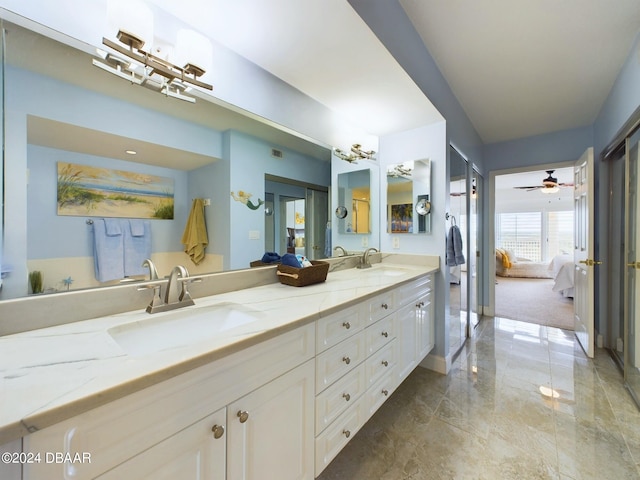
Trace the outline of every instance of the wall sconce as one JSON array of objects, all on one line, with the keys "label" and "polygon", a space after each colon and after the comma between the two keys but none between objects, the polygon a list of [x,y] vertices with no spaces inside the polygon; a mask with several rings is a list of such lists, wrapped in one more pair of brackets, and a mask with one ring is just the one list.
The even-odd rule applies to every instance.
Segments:
[{"label": "wall sconce", "polygon": [[169,96],[194,103],[196,98],[183,94],[191,89],[190,85],[212,90],[213,86],[198,79],[211,67],[212,47],[208,39],[194,31],[182,29],[178,32],[175,50],[175,57],[184,67],[176,65],[170,61],[153,54],[151,46],[145,47],[153,38],[153,13],[143,2],[128,1],[124,10],[121,3],[113,2],[109,4],[109,13],[113,17],[110,23],[118,22],[117,43],[104,37],[102,43],[122,56],[99,51],[101,59],[93,59],[93,65],[138,85],[145,86]]},{"label": "wall sconce", "polygon": [[353,144],[351,148],[349,153],[346,152],[338,148],[334,148],[334,154],[338,157],[350,163],[357,163],[357,160],[363,159],[370,160],[376,160],[374,156],[376,152],[371,150],[372,151],[366,151],[362,150],[361,144]]}]

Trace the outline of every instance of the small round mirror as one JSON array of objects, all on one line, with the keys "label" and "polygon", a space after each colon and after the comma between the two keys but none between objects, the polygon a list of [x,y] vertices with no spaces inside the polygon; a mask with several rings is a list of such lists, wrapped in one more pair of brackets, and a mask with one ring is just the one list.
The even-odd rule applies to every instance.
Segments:
[{"label": "small round mirror", "polygon": [[338,206],[336,209],[335,213],[336,217],[340,219],[344,219],[347,215],[347,208],[344,206]]},{"label": "small round mirror", "polygon": [[431,203],[425,199],[421,199],[421,200],[417,202],[415,209],[418,214],[423,216],[430,213],[431,207]]}]

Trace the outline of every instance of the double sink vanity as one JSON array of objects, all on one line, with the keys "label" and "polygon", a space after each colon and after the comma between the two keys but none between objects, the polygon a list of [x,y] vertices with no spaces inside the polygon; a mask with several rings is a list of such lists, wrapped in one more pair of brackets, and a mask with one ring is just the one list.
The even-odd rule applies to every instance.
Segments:
[{"label": "double sink vanity", "polygon": [[88,478],[113,479],[128,478],[313,479],[321,472],[434,346],[434,274],[439,268],[438,256],[375,254],[371,269],[341,268],[334,261],[326,282],[299,288],[279,284],[274,273],[272,283],[196,298],[193,306],[151,315],[142,310],[116,314],[0,337],[3,376],[0,416],[0,445],[22,438],[21,469],[16,472],[15,479]]}]

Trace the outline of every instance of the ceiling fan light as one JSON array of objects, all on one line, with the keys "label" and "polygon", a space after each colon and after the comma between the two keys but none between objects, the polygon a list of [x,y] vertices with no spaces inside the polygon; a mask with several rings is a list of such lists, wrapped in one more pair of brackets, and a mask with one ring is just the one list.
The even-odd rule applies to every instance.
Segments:
[{"label": "ceiling fan light", "polygon": [[540,189],[541,193],[546,194],[551,194],[556,193],[559,191],[559,187],[557,185],[555,186],[550,186],[552,187],[546,186]]}]

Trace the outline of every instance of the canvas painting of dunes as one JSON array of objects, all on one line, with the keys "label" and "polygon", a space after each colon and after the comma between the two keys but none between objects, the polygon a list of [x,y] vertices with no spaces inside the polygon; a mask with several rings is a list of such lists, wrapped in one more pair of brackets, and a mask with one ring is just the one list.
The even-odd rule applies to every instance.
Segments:
[{"label": "canvas painting of dunes", "polygon": [[174,219],[174,182],[172,178],[63,162],[57,162],[57,215],[138,218]]}]

